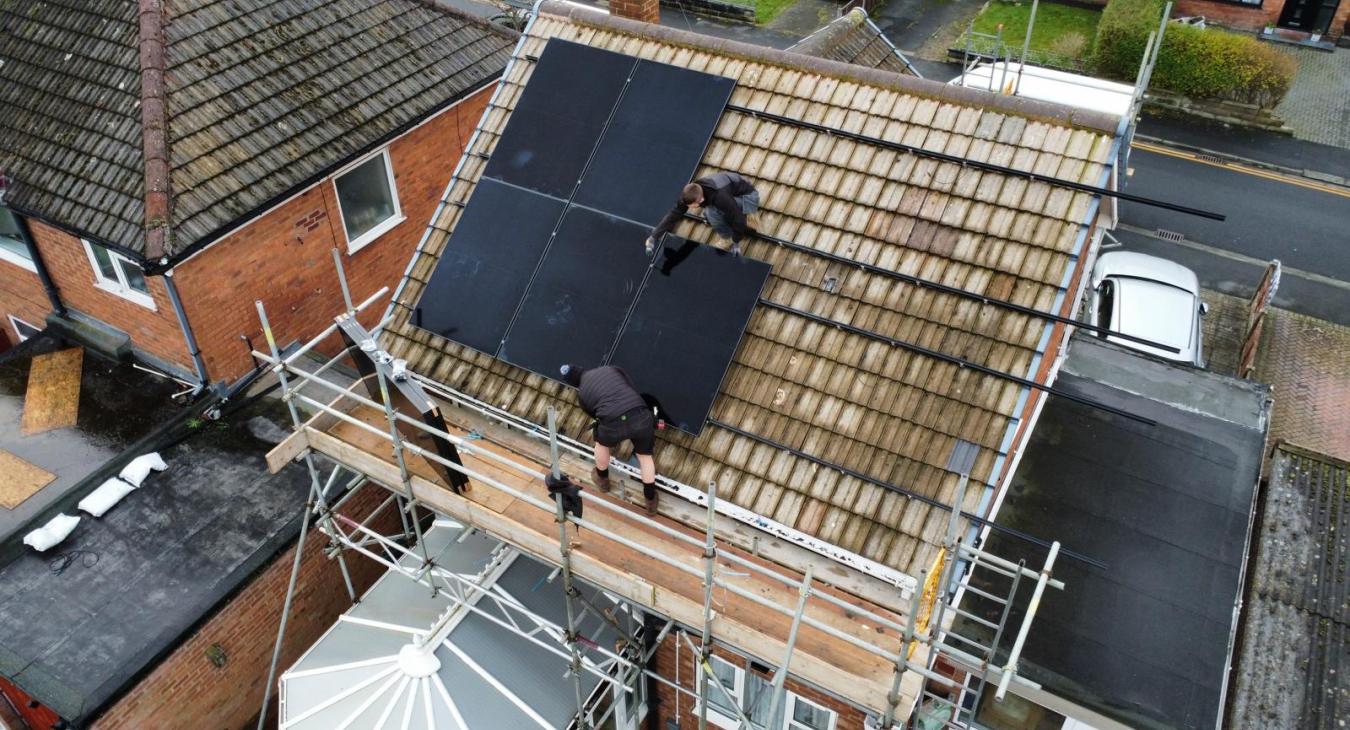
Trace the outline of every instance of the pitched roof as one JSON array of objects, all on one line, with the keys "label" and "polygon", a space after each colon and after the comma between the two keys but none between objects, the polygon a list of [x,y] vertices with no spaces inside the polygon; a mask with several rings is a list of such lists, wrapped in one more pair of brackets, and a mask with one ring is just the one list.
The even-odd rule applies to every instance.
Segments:
[{"label": "pitched roof", "polygon": [[[496,77],[505,65],[514,34],[484,21],[412,0],[283,0],[243,4],[218,0],[141,1],[148,11],[138,18],[136,0],[10,4],[0,14],[0,167],[13,180],[6,200],[16,208],[134,254],[176,256],[219,237],[227,229]],[[146,230],[167,223],[166,239],[146,241]],[[146,179],[152,180],[147,211]]]},{"label": "pitched roof", "polygon": [[[716,479],[721,496],[758,513],[913,575],[930,563],[947,518],[941,509],[736,432],[737,428],[870,477],[950,503],[959,477],[944,468],[957,439],[979,444],[972,480],[990,482],[1004,462],[1025,390],[1012,383],[781,310],[758,304],[713,406],[712,420],[697,438],[678,433],[661,436],[657,465],[664,475],[697,486]],[[1101,184],[1111,154],[1113,121],[1068,110],[722,40],[545,3],[508,70],[397,297],[393,323],[386,331],[389,350],[424,374],[541,424],[548,404],[563,405],[564,431],[578,434],[587,420],[561,385],[411,326],[410,315],[478,180],[491,153],[548,38],[557,37],[736,79],[731,103],[1092,184]],[[762,195],[759,230],[855,262],[908,273],[1045,310],[1060,310],[1071,276],[1082,264],[1092,196],[1024,178],[967,168],[726,110],[698,170],[735,169],[752,178]],[[918,288],[846,263],[756,240],[745,252],[774,266],[764,297],[823,317],[958,356],[1019,376],[1037,377],[1049,328],[1042,320],[956,296]],[[685,220],[674,233],[700,241],[712,238],[707,227]],[[980,495],[973,489],[965,508],[975,510]],[[1097,128],[1074,127],[1072,120],[1092,122]]]},{"label": "pitched roof", "polygon": [[799,41],[787,50],[797,53],[897,73],[920,76],[907,59],[890,41],[862,8],[855,8],[848,13],[837,18]]}]

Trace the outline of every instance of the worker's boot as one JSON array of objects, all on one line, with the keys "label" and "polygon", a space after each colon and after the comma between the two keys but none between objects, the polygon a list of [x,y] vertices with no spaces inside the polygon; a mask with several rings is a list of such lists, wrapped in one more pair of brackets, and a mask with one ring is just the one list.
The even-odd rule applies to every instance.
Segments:
[{"label": "worker's boot", "polygon": [[658,493],[654,493],[650,496],[644,496],[645,507],[646,513],[648,517],[656,517],[658,514]]},{"label": "worker's boot", "polygon": [[611,487],[609,476],[601,474],[599,470],[593,467],[591,475],[592,476],[592,480],[596,487],[602,491],[608,493]]}]

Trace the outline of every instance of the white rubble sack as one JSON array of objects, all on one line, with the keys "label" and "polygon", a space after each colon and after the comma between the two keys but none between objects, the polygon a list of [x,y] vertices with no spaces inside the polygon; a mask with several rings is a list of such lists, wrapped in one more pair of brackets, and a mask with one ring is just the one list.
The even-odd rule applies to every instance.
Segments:
[{"label": "white rubble sack", "polygon": [[30,532],[23,538],[23,542],[38,551],[43,552],[60,543],[71,533],[80,521],[81,517],[63,514],[59,514],[42,527]]},{"label": "white rubble sack", "polygon": [[140,486],[151,470],[162,471],[166,469],[167,465],[157,452],[138,456],[125,466],[119,476],[134,487]]},{"label": "white rubble sack", "polygon": [[78,504],[79,509],[95,517],[101,517],[125,496],[137,488],[132,485],[118,478],[110,478],[92,492],[83,498]]}]

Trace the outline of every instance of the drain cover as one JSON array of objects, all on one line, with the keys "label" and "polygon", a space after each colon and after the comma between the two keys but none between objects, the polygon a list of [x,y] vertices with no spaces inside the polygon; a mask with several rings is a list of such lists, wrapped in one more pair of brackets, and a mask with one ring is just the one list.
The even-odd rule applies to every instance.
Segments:
[{"label": "drain cover", "polygon": [[1164,229],[1156,229],[1156,236],[1164,240],[1175,242],[1181,242],[1184,238],[1184,234]]}]

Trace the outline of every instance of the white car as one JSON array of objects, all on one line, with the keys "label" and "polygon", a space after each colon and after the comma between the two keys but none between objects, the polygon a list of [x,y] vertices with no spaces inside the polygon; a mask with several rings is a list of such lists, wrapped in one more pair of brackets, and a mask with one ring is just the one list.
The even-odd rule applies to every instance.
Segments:
[{"label": "white car", "polygon": [[1113,251],[1100,256],[1093,270],[1091,303],[1088,315],[1093,325],[1174,348],[1176,352],[1113,335],[1102,335],[1113,342],[1166,359],[1204,367],[1202,317],[1209,309],[1201,300],[1197,276],[1188,268],[1161,258],[1133,252]]}]

